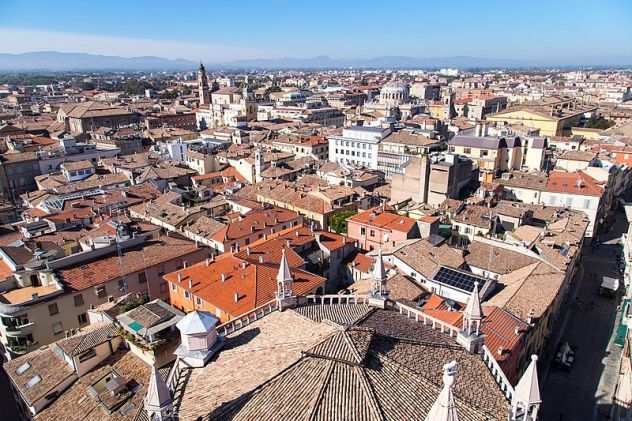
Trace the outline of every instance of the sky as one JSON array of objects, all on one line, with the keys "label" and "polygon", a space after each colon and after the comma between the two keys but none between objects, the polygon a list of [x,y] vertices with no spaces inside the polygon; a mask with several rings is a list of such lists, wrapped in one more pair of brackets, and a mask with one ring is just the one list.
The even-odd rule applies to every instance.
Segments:
[{"label": "sky", "polygon": [[81,52],[129,57],[146,55],[221,63],[242,59],[304,58],[325,55],[335,58],[367,58],[384,56],[439,57],[464,56],[537,61],[545,64],[610,64],[622,62],[632,63],[632,0],[532,0],[524,1],[468,0],[434,1],[412,0],[318,0],[314,1],[266,0],[214,1],[112,0],[103,1],[47,0],[0,0],[0,53],[18,53],[34,51]]}]

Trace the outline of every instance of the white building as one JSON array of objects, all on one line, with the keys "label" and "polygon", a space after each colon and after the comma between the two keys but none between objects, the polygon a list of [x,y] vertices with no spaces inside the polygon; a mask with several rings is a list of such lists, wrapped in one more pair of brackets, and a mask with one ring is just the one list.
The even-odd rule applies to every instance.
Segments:
[{"label": "white building", "polygon": [[383,139],[391,133],[391,128],[384,128],[357,126],[343,129],[342,136],[332,136],[328,138],[329,144],[329,161],[344,164],[350,164],[367,167],[371,169],[377,169],[378,165],[378,157],[379,145]]}]

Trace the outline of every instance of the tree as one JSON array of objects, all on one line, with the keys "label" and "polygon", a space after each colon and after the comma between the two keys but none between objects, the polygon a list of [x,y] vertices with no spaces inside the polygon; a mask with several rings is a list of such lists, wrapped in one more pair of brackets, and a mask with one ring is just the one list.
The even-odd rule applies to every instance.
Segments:
[{"label": "tree", "polygon": [[336,213],[331,217],[329,225],[331,229],[337,233],[347,233],[347,225],[346,220],[357,213],[353,210],[344,210]]},{"label": "tree", "polygon": [[604,130],[609,128],[612,127],[615,123],[602,117],[598,117],[598,118],[593,117],[586,123],[586,127],[589,128],[600,129]]}]

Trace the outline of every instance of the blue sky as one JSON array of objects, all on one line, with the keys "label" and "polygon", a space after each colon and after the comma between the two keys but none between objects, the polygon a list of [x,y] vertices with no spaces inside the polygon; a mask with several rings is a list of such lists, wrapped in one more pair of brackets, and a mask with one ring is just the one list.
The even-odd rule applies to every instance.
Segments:
[{"label": "blue sky", "polygon": [[387,55],[401,55],[421,57],[444,57],[458,55],[540,61],[544,63],[566,62],[588,64],[632,61],[632,1],[584,0],[470,1],[336,0],[297,1],[282,0],[200,1],[124,0],[90,1],[0,0],[0,51],[13,53],[48,50],[134,56],[147,55],[219,62],[248,58],[312,57],[325,54],[335,58],[364,58]]}]

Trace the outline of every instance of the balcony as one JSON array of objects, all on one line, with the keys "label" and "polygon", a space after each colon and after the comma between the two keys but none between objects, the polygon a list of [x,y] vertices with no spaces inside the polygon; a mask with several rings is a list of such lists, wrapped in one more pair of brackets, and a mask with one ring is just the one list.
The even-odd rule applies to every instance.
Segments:
[{"label": "balcony", "polygon": [[17,343],[13,342],[14,343],[10,342],[5,345],[6,349],[12,354],[17,356],[25,354],[33,349],[37,344],[36,342],[26,342],[22,343],[22,342]]},{"label": "balcony", "polygon": [[27,323],[21,324],[8,323],[3,323],[6,332],[6,336],[11,337],[17,337],[27,335],[32,333],[34,324],[32,321]]}]

